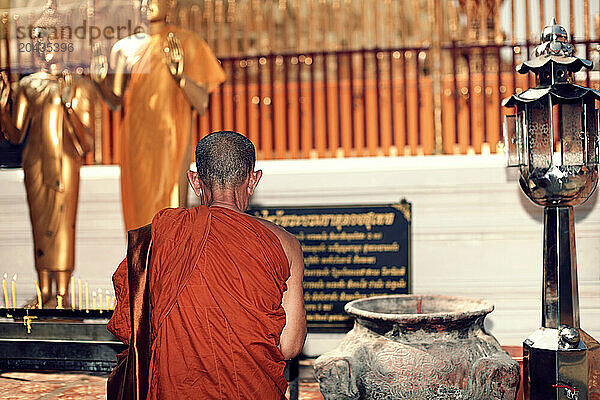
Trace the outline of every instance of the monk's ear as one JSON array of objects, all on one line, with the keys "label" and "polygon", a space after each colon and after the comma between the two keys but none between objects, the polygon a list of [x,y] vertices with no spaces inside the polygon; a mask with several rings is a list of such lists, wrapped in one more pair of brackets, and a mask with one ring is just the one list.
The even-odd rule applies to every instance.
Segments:
[{"label": "monk's ear", "polygon": [[258,170],[250,173],[250,175],[248,185],[248,193],[251,197],[252,196],[261,178],[263,173],[262,170]]},{"label": "monk's ear", "polygon": [[189,170],[187,173],[187,177],[190,184],[197,197],[201,197],[202,189],[200,180],[199,175],[197,172]]}]

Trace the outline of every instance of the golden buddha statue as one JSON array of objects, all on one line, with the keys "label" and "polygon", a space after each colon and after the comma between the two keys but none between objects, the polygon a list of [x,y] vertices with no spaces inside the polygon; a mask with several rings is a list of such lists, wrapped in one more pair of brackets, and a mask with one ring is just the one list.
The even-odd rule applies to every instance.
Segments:
[{"label": "golden buddha statue", "polygon": [[190,146],[191,140],[192,107],[201,115],[205,112],[208,104],[208,93],[225,80],[225,75],[219,63],[206,43],[194,33],[165,23],[169,12],[176,5],[176,0],[143,0],[141,6],[143,15],[147,15],[150,22],[150,32],[134,34],[115,43],[108,58],[99,43],[93,50],[90,73],[107,103],[113,109],[118,109],[123,103],[125,113],[122,127],[121,170],[121,190],[125,229],[130,230],[150,223],[155,213],[166,207],[175,207],[184,204],[187,186],[184,173],[189,167],[191,156]]},{"label": "golden buddha statue", "polygon": [[[34,25],[34,57],[40,70],[22,78],[12,89],[5,73],[0,75],[0,127],[6,138],[14,144],[27,140],[21,157],[34,241],[35,266],[38,274],[44,306],[55,305],[52,287],[56,281],[56,294],[68,301],[68,285],[74,266],[75,225],[78,200],[79,174],[83,155],[92,148],[93,138],[90,130],[95,89],[89,80],[63,69],[60,42],[47,28],[62,25],[62,19],[57,11],[55,1],[50,0],[41,17]],[[12,112],[9,104],[12,97]]]}]

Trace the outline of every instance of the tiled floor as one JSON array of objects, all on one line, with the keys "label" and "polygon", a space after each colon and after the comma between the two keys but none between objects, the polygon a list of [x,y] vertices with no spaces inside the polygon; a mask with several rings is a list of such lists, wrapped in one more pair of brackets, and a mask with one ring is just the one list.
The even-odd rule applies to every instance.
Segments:
[{"label": "tiled floor", "polygon": [[318,383],[312,381],[308,381],[300,380],[300,386],[299,400],[323,400],[323,397],[320,392]]},{"label": "tiled floor", "polygon": [[75,400],[82,399],[105,399],[105,389],[106,375],[91,375],[87,373],[25,372],[2,372],[0,375],[0,399],[20,400],[47,399]]},{"label": "tiled floor", "polygon": [[[94,374],[75,372],[71,373],[43,372],[18,372],[6,371],[0,373],[0,399],[7,400],[31,400],[35,399],[48,400],[80,400],[105,399],[106,374]],[[323,400],[317,384],[311,380],[301,379],[299,400]]]}]

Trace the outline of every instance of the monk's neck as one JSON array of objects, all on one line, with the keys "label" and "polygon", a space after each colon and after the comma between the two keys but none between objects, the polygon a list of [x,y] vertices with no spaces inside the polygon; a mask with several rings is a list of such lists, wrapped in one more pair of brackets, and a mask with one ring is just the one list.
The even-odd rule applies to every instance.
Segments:
[{"label": "monk's neck", "polygon": [[234,190],[213,190],[212,193],[207,193],[203,198],[203,202],[201,202],[209,207],[216,206],[226,208],[242,213],[244,212],[246,208],[248,203],[248,199],[243,197],[243,192],[239,193]]},{"label": "monk's neck", "polygon": [[244,213],[243,212],[240,208],[239,209],[236,205],[224,202],[213,202],[213,203],[208,206],[211,207],[217,207],[226,208],[240,213]]}]

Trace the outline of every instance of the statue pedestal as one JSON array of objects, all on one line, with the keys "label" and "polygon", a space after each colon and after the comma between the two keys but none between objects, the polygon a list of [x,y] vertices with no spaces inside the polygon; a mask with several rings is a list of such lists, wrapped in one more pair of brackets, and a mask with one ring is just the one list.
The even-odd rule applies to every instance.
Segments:
[{"label": "statue pedestal", "polygon": [[111,371],[116,364],[116,355],[127,347],[105,328],[112,311],[55,309],[18,309],[14,310],[0,309],[0,370],[59,370],[105,372]]}]

